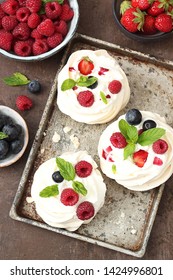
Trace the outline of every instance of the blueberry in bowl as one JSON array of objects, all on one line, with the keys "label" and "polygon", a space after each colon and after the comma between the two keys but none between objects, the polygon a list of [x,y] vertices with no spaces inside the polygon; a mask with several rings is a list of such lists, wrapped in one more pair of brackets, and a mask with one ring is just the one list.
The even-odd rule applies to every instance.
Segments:
[{"label": "blueberry in bowl", "polygon": [[168,37],[172,34],[173,28],[173,5],[171,5],[171,1],[160,1],[162,0],[154,1],[145,0],[147,1],[139,0],[140,1],[131,0],[113,0],[113,11],[115,22],[123,34],[132,39],[143,42],[150,42],[160,40]]},{"label": "blueberry in bowl", "polygon": [[20,159],[23,154],[24,153],[28,143],[29,138],[27,125],[26,124],[24,120],[17,112],[10,108],[5,106],[0,105],[0,167],[5,167],[10,165],[14,163],[19,159]]}]

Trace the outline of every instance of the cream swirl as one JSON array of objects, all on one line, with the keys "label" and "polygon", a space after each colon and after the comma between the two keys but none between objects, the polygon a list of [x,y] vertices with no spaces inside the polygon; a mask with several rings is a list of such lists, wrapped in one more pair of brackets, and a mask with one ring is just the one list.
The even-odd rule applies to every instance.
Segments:
[{"label": "cream swirl", "polygon": [[[76,173],[75,181],[81,182],[87,190],[87,194],[85,195],[79,194],[79,200],[75,205],[71,206],[67,206],[62,203],[60,199],[61,194],[64,189],[68,188],[72,188],[72,181],[63,180],[61,183],[58,183],[59,194],[55,196],[44,198],[40,196],[40,192],[46,187],[56,184],[52,178],[52,174],[56,171],[59,170],[56,164],[56,158],[52,158],[40,165],[34,176],[33,182],[31,190],[31,195],[34,201],[36,206],[36,210],[39,216],[48,224],[54,227],[64,228],[70,231],[74,231],[80,227],[83,223],[86,224],[90,222],[102,206],[103,206],[105,197],[106,187],[100,172],[97,168],[97,165],[90,155],[88,155],[86,151],[80,151],[75,153],[69,152],[63,154],[59,157],[69,162],[74,166],[79,162],[84,160],[92,165],[92,171],[90,176],[83,178],[79,177]],[[76,213],[78,205],[85,201],[91,202],[94,207],[94,216],[89,219],[85,220],[79,219]]]},{"label": "cream swirl", "polygon": [[[99,124],[108,122],[112,119],[118,114],[120,110],[124,108],[128,102],[130,97],[130,90],[127,78],[124,72],[114,58],[109,55],[106,50],[98,50],[94,51],[90,50],[80,50],[73,53],[69,58],[67,63],[60,72],[58,76],[58,90],[57,103],[59,108],[64,114],[68,115],[73,119],[80,122],[91,124]],[[76,81],[81,77],[81,73],[78,69],[78,65],[82,58],[87,56],[93,62],[94,68],[89,76],[95,76],[98,80],[98,84],[96,88],[90,89],[86,87],[76,86],[71,89],[63,91],[61,90],[61,86],[64,80],[68,79],[72,79]],[[85,107],[80,105],[77,99],[79,93],[86,90],[90,90],[94,96],[94,103],[89,107]],[[109,83],[114,80],[121,81],[122,87],[118,94],[113,94],[109,91],[108,87]],[[107,101],[105,103],[100,96],[101,92],[105,95]]]},{"label": "cream swirl", "polygon": [[[160,138],[167,142],[168,146],[168,150],[163,154],[156,154],[153,149],[152,145],[146,146],[141,146],[140,144],[136,144],[135,151],[139,151],[141,149],[147,151],[148,155],[147,160],[142,168],[138,167],[134,162],[131,155],[124,161],[123,150],[125,149],[120,149],[116,148],[111,144],[110,139],[111,135],[115,132],[120,132],[118,124],[121,119],[125,119],[125,115],[119,117],[119,119],[111,124],[105,129],[100,138],[98,146],[98,151],[100,159],[100,163],[102,171],[109,177],[113,179],[118,183],[129,189],[137,191],[145,191],[157,187],[169,179],[173,172],[173,129],[166,123],[164,118],[159,115],[158,114],[146,111],[141,111],[142,117],[142,122],[135,127],[139,130],[142,129],[143,122],[146,120],[154,120],[156,123],[158,128],[163,128],[167,132]],[[154,160],[155,158],[163,163],[160,165],[154,164]],[[116,166],[116,172],[113,172],[112,165]],[[106,157],[103,157],[103,153],[106,153]]]}]

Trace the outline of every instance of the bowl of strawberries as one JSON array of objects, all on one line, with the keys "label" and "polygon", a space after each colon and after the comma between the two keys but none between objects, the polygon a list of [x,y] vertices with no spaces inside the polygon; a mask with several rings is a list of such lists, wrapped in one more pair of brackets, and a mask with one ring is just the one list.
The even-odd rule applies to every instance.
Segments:
[{"label": "bowl of strawberries", "polygon": [[173,0],[118,0],[114,0],[113,5],[113,10],[115,21],[122,32],[127,36],[132,39],[144,42],[151,41],[159,40],[168,37],[172,34],[173,28]]},{"label": "bowl of strawberries", "polygon": [[0,53],[10,58],[22,61],[36,61],[45,59],[60,51],[73,37],[77,28],[79,17],[79,9],[77,0],[4,0],[0,0]]}]

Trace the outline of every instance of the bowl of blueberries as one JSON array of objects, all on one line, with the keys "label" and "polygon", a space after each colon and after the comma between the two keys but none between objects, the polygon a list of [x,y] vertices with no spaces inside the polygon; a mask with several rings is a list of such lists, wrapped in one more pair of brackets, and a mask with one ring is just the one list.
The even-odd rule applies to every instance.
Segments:
[{"label": "bowl of blueberries", "polygon": [[26,123],[22,117],[14,110],[6,106],[0,105],[0,168],[8,166],[14,163],[21,158],[21,157],[26,149],[28,142],[29,138],[28,129]]}]

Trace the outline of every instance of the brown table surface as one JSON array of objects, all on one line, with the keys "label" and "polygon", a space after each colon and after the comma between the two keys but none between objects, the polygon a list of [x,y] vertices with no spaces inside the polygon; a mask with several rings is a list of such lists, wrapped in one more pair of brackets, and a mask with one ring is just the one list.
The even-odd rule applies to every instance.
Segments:
[{"label": "brown table surface", "polygon": [[[59,259],[84,259],[88,260],[103,259],[109,260],[118,259],[127,260],[135,258],[128,255],[72,238],[52,232],[13,220],[9,217],[9,213],[29,152],[41,117],[59,64],[64,51],[44,61],[35,63],[24,63],[8,59],[0,54],[0,104],[8,106],[16,110],[15,103],[16,97],[20,94],[25,94],[30,96],[25,87],[19,87],[13,88],[6,85],[2,82],[2,78],[18,71],[25,74],[31,79],[38,79],[41,83],[43,88],[40,94],[31,96],[34,102],[34,106],[31,110],[20,113],[27,123],[29,130],[30,139],[28,147],[23,157],[15,164],[0,170],[0,212],[0,259]],[[148,43],[146,44],[134,41],[124,36],[117,28],[114,21],[112,10],[112,0],[86,0],[79,0],[80,18],[77,32],[99,39],[120,45],[120,46],[129,48],[153,55],[161,59],[173,60],[173,35],[163,41]],[[142,259],[173,259],[173,176],[167,183],[161,201],[148,244],[146,253]]]}]

